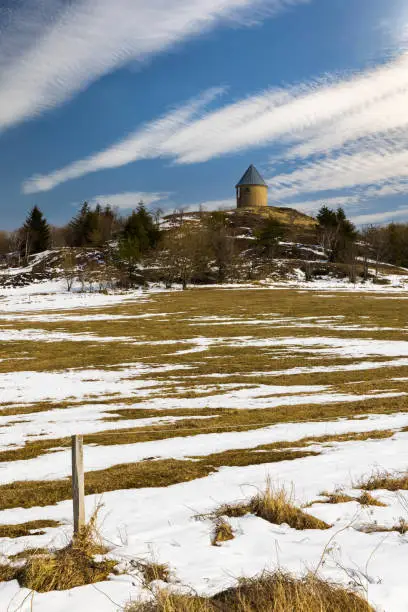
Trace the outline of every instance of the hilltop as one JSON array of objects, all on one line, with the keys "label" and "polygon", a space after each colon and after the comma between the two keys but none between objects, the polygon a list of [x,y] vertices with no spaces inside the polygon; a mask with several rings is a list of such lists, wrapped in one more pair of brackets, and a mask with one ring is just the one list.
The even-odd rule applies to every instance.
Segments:
[{"label": "hilltop", "polygon": [[150,230],[156,233],[155,244],[141,252],[139,245],[144,236],[143,227],[130,226],[135,235],[125,239],[118,233],[100,245],[69,246],[55,247],[25,258],[18,252],[6,254],[0,261],[0,287],[22,287],[35,283],[58,280],[63,280],[69,290],[74,284],[81,289],[90,291],[141,286],[151,283],[164,283],[167,287],[176,284],[209,284],[230,282],[267,281],[279,282],[327,279],[371,280],[377,283],[387,283],[390,275],[407,275],[405,268],[375,261],[375,254],[367,243],[355,241],[349,255],[334,261],[316,219],[294,209],[273,206],[265,208],[245,208],[213,212],[177,212],[164,216],[154,227],[152,218],[144,209],[129,218],[132,223],[140,213],[150,224]]}]

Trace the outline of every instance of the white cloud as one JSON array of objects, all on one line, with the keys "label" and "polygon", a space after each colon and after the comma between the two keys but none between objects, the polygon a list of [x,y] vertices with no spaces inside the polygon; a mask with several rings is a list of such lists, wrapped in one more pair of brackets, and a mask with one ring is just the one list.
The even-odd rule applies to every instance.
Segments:
[{"label": "white cloud", "polygon": [[0,129],[17,123],[58,105],[69,99],[96,79],[133,60],[141,61],[178,43],[231,20],[250,26],[260,17],[309,0],[69,0],[22,0],[10,4],[1,23],[0,54]]},{"label": "white cloud", "polygon": [[[393,184],[398,191],[408,175],[408,52],[384,65],[356,74],[329,76],[291,87],[270,89],[232,104],[228,104],[212,112],[204,113],[205,101],[189,112],[190,102],[177,111],[149,124],[129,137],[100,153],[45,176],[34,177],[25,184],[25,192],[47,190],[64,181],[101,169],[114,167],[147,157],[167,157],[180,164],[202,162],[218,156],[273,143],[279,143],[283,149],[281,160],[298,159],[297,169],[293,172],[282,173],[270,179],[271,199],[302,198],[306,194],[368,186],[376,183],[379,187]],[[183,113],[183,120],[177,120],[177,113]]]},{"label": "white cloud", "polygon": [[109,205],[113,208],[126,209],[132,209],[137,207],[140,202],[143,202],[146,206],[167,200],[169,194],[165,193],[143,192],[125,192],[121,193],[95,196],[87,202],[92,206],[99,204],[103,206]]},{"label": "white cloud", "polygon": [[[299,150],[305,156],[340,147],[346,143],[374,134],[406,127],[408,123],[408,53],[388,64],[364,73],[346,77],[328,77],[284,90],[270,90],[212,113],[186,127],[167,144],[167,148],[179,163],[189,163],[207,160],[220,155],[257,146],[279,142],[284,144],[299,141],[306,147],[312,137],[316,142],[306,150]],[[284,157],[295,157],[299,152],[295,149],[289,151]],[[325,135],[330,132],[331,140]]]},{"label": "white cloud", "polygon": [[[390,180],[394,182],[394,190],[397,186],[405,185],[408,178],[408,150],[393,151],[379,143],[377,146],[364,145],[355,153],[330,156],[323,160],[310,163],[290,173],[282,174],[270,179],[269,183],[275,196],[279,198],[293,197],[303,193],[315,193],[320,191],[348,189],[355,187],[386,183],[391,186]],[[389,186],[387,195],[391,195],[391,187]],[[378,190],[378,196],[382,192]]]},{"label": "white cloud", "polygon": [[[325,205],[332,208],[361,205],[361,197],[357,195],[353,196],[343,196],[323,198],[316,200],[309,200],[298,202],[287,202],[286,206],[299,210],[304,213],[313,214],[317,213],[320,208]],[[274,204],[273,200],[269,203],[272,205]]]},{"label": "white cloud", "polygon": [[58,185],[68,180],[74,179],[103,169],[119,167],[141,159],[155,158],[161,154],[163,143],[170,138],[172,134],[180,130],[187,122],[192,120],[197,113],[223,91],[222,89],[212,89],[205,92],[199,97],[186,103],[185,105],[171,111],[160,118],[147,124],[117,144],[101,152],[79,161],[73,163],[48,175],[36,175],[25,182],[23,186],[24,193],[32,193],[51,190]]},{"label": "white cloud", "polygon": [[370,213],[356,216],[352,217],[352,221],[357,225],[365,225],[388,222],[397,221],[408,221],[408,207],[399,207],[398,209],[392,210],[376,213]]}]

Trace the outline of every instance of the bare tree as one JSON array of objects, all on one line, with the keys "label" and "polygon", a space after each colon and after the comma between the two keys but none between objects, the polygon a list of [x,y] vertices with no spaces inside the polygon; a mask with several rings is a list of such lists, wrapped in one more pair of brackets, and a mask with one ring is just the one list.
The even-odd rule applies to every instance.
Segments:
[{"label": "bare tree", "polygon": [[362,229],[362,236],[364,248],[364,259],[367,263],[367,269],[368,267],[368,258],[375,260],[375,276],[378,277],[378,270],[380,261],[386,257],[388,248],[387,233],[386,228],[370,225]]},{"label": "bare tree", "polygon": [[236,263],[237,257],[236,248],[236,244],[233,231],[229,224],[227,216],[223,211],[216,211],[209,215],[206,222],[208,246],[218,272],[218,282],[223,283]]},{"label": "bare tree", "polygon": [[62,274],[65,280],[67,286],[67,290],[71,291],[73,285],[78,275],[77,270],[77,265],[75,253],[74,249],[65,249],[62,262]]},{"label": "bare tree", "polygon": [[188,224],[183,224],[175,229],[166,233],[162,239],[160,247],[166,286],[169,287],[175,282],[180,282],[185,290],[195,274],[202,273],[208,267],[209,259],[207,236],[203,228],[192,226]]}]

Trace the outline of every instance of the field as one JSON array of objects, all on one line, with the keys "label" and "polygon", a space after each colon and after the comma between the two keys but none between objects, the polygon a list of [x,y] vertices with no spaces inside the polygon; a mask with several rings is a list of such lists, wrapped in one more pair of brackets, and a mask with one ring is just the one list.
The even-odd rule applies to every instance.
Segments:
[{"label": "field", "polygon": [[[86,504],[88,518],[102,502],[99,518],[109,560],[117,561],[116,572],[109,580],[64,591],[33,593],[15,580],[0,583],[0,609],[45,612],[89,609],[110,612],[122,609],[127,602],[150,597],[145,563],[167,567],[164,578],[180,590],[188,587],[200,595],[212,595],[236,583],[236,579],[278,569],[302,576],[311,571],[326,579],[355,588],[375,609],[396,612],[408,609],[405,565],[408,552],[408,384],[408,290],[383,287],[314,289],[253,286],[221,288],[197,288],[186,291],[142,291],[120,295],[84,294],[30,294],[17,290],[4,291],[0,301],[0,563],[13,562],[27,550],[63,547],[72,537],[72,521],[70,436],[75,433],[85,435]],[[272,495],[283,496],[303,519],[266,520],[250,501],[268,486]],[[215,539],[219,526],[227,524],[228,538]],[[244,511],[231,510],[237,503]]]}]

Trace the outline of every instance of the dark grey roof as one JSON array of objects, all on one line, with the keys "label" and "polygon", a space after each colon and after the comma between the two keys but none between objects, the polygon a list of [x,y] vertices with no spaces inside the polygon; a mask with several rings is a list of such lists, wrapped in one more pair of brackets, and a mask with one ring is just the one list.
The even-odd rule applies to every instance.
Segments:
[{"label": "dark grey roof", "polygon": [[267,186],[265,182],[255,166],[251,164],[236,186],[237,187],[249,185],[258,185]]}]

